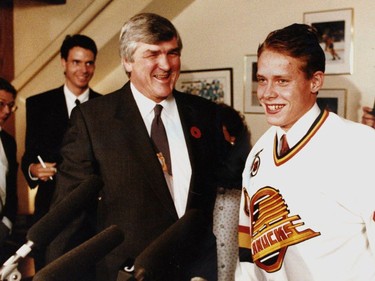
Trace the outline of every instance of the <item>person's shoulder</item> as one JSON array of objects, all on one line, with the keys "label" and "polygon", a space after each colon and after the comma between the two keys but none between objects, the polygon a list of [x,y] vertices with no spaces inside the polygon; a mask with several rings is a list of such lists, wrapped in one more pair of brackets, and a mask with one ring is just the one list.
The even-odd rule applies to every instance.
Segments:
[{"label": "person's shoulder", "polygon": [[329,116],[332,121],[333,122],[334,122],[337,129],[340,129],[346,134],[355,132],[361,134],[366,134],[370,135],[375,136],[375,130],[371,127],[358,122],[353,121],[342,117],[330,112]]},{"label": "person's shoulder", "polygon": [[93,108],[98,107],[100,108],[104,108],[110,105],[117,105],[122,97],[124,93],[124,87],[122,87],[112,92],[105,94],[100,94],[94,98],[89,100],[81,105],[82,110],[86,110],[88,107]]},{"label": "person's shoulder", "polygon": [[331,125],[327,128],[331,136],[341,142],[348,142],[348,145],[354,145],[362,147],[374,147],[375,139],[375,130],[371,127],[339,116],[335,114],[329,114]]},{"label": "person's shoulder", "polygon": [[15,145],[14,146],[16,145],[16,141],[14,137],[9,133],[3,129],[1,131],[1,136],[3,140],[9,142],[7,143],[11,143]]},{"label": "person's shoulder", "polygon": [[95,98],[103,96],[102,94],[97,92],[90,88],[90,93],[89,91],[90,98]]},{"label": "person's shoulder", "polygon": [[60,87],[48,90],[31,96],[26,99],[26,102],[30,103],[37,102],[44,100],[54,99],[56,95],[63,94],[63,86],[60,86]]}]

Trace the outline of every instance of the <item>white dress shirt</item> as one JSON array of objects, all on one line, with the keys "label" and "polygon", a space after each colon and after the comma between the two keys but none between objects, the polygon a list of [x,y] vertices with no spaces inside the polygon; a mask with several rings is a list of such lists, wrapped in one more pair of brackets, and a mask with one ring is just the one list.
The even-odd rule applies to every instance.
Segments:
[{"label": "white dress shirt", "polygon": [[[2,211],[2,209],[5,204],[6,200],[6,176],[8,172],[9,168],[8,161],[6,157],[5,151],[0,137],[0,201],[1,199],[0,206],[0,214]],[[12,224],[8,218],[3,216],[2,221],[10,230],[12,228]],[[1,126],[0,128],[0,132],[2,130]]]},{"label": "white dress shirt", "polygon": [[[163,107],[161,114],[161,118],[165,128],[168,139],[172,166],[172,176],[165,174],[166,178],[174,203],[177,213],[179,217],[183,216],[185,212],[190,184],[192,171],[184,135],[176,102],[173,96],[170,96],[169,98],[160,103]],[[149,135],[151,135],[151,126],[154,116],[154,108],[156,103],[139,92],[131,82],[131,89],[137,105],[141,113],[144,122],[148,131]]]},{"label": "white dress shirt", "polygon": [[89,98],[89,88],[81,94],[82,95],[77,96],[72,92],[69,89],[65,84],[64,87],[64,93],[68,111],[68,115],[70,116],[71,112],[76,105],[76,99],[77,99],[82,103],[88,100]]}]

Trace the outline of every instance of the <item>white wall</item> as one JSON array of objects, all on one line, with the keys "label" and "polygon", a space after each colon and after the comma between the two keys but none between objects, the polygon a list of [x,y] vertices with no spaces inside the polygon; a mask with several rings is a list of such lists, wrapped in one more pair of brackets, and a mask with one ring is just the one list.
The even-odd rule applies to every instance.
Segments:
[{"label": "white wall", "polygon": [[[183,59],[183,69],[192,69],[234,67],[234,106],[239,110],[243,111],[243,90],[244,54],[255,54],[258,46],[270,31],[280,28],[295,22],[302,23],[305,12],[347,8],[354,8],[353,40],[354,46],[353,75],[326,75],[325,88],[347,88],[347,118],[357,121],[360,117],[360,105],[372,105],[374,100],[375,79],[373,79],[375,72],[375,33],[373,29],[375,25],[375,18],[372,14],[375,10],[375,1],[371,0],[358,1],[340,0],[322,0],[318,1],[296,0],[264,0],[260,1],[254,0],[197,0],[191,5],[179,16],[173,21],[181,32],[184,42]],[[250,127],[254,141],[262,134],[267,127],[263,114],[246,114],[247,121]]]}]

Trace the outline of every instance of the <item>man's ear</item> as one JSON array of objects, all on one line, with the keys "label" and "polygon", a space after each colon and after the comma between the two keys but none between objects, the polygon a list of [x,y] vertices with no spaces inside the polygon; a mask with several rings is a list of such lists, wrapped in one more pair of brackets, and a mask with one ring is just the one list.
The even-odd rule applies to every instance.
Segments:
[{"label": "man's ear", "polygon": [[311,91],[312,93],[316,93],[322,88],[324,81],[324,73],[321,71],[316,71],[313,75],[313,76],[311,80]]},{"label": "man's ear", "polygon": [[132,64],[129,62],[124,58],[122,61],[124,67],[126,71],[126,72],[131,73],[132,71]]},{"label": "man's ear", "polygon": [[66,73],[67,65],[67,61],[63,58],[61,58],[61,67],[62,65],[64,76]]}]

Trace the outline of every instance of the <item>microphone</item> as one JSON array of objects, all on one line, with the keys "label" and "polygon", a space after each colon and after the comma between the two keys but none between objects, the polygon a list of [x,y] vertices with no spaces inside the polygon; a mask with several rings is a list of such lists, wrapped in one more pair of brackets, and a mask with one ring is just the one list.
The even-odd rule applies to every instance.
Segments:
[{"label": "microphone", "polygon": [[118,226],[112,225],[80,245],[60,257],[43,268],[34,276],[33,281],[72,281],[85,280],[84,275],[86,272],[94,270],[96,263],[100,261],[106,255],[121,243],[124,239],[124,235]]},{"label": "microphone", "polygon": [[134,277],[138,280],[170,280],[164,275],[170,273],[175,269],[183,271],[187,267],[184,265],[189,263],[195,259],[200,250],[202,239],[206,234],[210,226],[209,216],[202,211],[196,209],[192,209],[187,211],[183,217],[182,217],[155,240],[135,259],[134,268]]},{"label": "microphone", "polygon": [[47,246],[65,227],[70,222],[82,211],[96,200],[99,190],[104,186],[102,181],[97,175],[92,175],[81,183],[65,198],[53,208],[44,216],[31,227],[27,233],[27,239],[35,244],[35,246],[39,248]]},{"label": "microphone", "polygon": [[41,248],[49,244],[64,228],[73,219],[90,204],[95,201],[99,191],[103,185],[102,181],[98,176],[94,175],[86,179],[65,198],[53,208],[29,229],[26,237],[28,241],[11,257],[6,261],[0,269],[0,280],[6,280],[7,276],[12,273],[17,274],[16,270],[18,259],[26,257],[34,247]]}]

